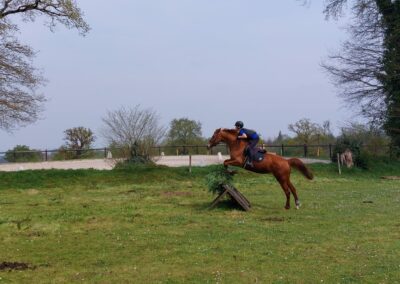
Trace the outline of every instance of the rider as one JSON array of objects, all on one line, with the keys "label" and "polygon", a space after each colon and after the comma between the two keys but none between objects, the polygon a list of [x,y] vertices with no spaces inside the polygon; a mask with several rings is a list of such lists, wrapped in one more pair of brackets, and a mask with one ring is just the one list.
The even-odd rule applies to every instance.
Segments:
[{"label": "rider", "polygon": [[244,125],[242,121],[237,121],[235,124],[236,129],[240,130],[239,131],[237,139],[244,139],[248,141],[250,143],[248,144],[250,155],[248,156],[247,163],[248,165],[253,166],[252,161],[252,159],[255,155],[257,150],[256,148],[256,144],[257,146],[259,140],[259,136],[256,131],[244,128],[243,129]]}]

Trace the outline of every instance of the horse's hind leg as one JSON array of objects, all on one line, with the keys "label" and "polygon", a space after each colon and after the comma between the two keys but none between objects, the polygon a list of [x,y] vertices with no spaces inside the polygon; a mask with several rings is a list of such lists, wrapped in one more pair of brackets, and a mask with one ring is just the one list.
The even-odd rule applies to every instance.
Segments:
[{"label": "horse's hind leg", "polygon": [[277,179],[281,186],[286,196],[286,202],[285,209],[290,209],[290,189],[286,180],[282,179]]},{"label": "horse's hind leg", "polygon": [[294,187],[290,180],[289,179],[288,184],[289,188],[294,197],[296,206],[296,209],[299,209],[300,205],[300,201],[299,201],[296,188]]}]

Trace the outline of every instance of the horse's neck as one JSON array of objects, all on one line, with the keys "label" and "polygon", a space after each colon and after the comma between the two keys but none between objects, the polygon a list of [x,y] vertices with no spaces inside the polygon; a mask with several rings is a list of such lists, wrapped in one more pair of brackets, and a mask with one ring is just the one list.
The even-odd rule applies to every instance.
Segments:
[{"label": "horse's neck", "polygon": [[225,139],[225,143],[229,146],[230,152],[233,153],[237,151],[243,151],[247,144],[248,143],[244,140],[238,140],[236,135],[232,134],[228,134]]}]

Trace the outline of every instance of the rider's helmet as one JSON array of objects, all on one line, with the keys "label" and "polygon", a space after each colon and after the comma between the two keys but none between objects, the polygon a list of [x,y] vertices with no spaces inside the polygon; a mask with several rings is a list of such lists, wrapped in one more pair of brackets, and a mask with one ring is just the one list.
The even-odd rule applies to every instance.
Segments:
[{"label": "rider's helmet", "polygon": [[242,121],[237,121],[235,124],[235,126],[239,128],[243,128],[244,125]]}]

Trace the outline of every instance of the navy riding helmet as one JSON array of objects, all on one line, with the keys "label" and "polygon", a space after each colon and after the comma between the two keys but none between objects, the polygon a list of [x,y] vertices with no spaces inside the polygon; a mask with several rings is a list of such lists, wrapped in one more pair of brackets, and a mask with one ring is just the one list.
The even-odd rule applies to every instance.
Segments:
[{"label": "navy riding helmet", "polygon": [[235,124],[236,127],[243,128],[244,126],[243,122],[241,121],[237,121]]}]

